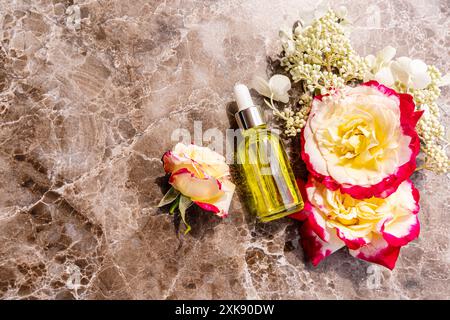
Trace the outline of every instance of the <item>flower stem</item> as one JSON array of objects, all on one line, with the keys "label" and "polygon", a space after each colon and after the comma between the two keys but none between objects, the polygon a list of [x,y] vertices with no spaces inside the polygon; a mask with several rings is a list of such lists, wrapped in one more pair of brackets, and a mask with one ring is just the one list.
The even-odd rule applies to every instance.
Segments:
[{"label": "flower stem", "polygon": [[284,120],[287,120],[288,118],[282,114],[281,113],[275,106],[274,104],[273,97],[273,93],[272,93],[270,98],[270,102],[268,102],[265,98],[264,101],[269,108],[272,109],[273,113],[278,117]]},{"label": "flower stem", "polygon": [[180,200],[180,193],[172,204],[169,210],[170,215],[171,214],[175,214],[174,213],[179,204]]}]

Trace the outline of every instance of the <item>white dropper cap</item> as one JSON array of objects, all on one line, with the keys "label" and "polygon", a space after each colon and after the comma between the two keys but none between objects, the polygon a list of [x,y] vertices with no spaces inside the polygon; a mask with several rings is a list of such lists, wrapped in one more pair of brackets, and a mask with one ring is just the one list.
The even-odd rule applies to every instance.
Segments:
[{"label": "white dropper cap", "polygon": [[238,83],[234,87],[234,93],[239,110],[235,115],[236,120],[240,128],[244,129],[248,129],[253,127],[257,127],[265,124],[264,117],[259,107],[254,104],[248,88],[247,86]]},{"label": "white dropper cap", "polygon": [[234,93],[239,110],[239,111],[244,110],[250,107],[254,106],[254,104],[248,88],[246,85],[237,83],[234,87]]}]

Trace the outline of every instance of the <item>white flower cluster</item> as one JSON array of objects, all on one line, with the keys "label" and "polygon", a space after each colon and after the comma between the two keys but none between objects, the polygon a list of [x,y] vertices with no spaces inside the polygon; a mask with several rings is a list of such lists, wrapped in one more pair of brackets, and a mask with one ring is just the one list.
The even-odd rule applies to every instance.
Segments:
[{"label": "white flower cluster", "polygon": [[306,124],[307,119],[310,111],[311,110],[309,106],[304,106],[300,111],[296,112],[292,111],[292,108],[286,108],[280,113],[287,119],[285,124],[286,128],[284,132],[287,136],[296,136]]},{"label": "white flower cluster", "polygon": [[376,56],[370,55],[366,57],[366,61],[369,67],[369,71],[365,75],[365,81],[371,80],[375,80],[402,93],[408,93],[413,96],[417,110],[423,110],[424,113],[417,125],[417,130],[422,143],[422,150],[425,156],[423,168],[431,170],[437,173],[446,173],[450,167],[450,162],[444,146],[448,144],[445,138],[445,128],[440,122],[440,114],[437,100],[440,95],[440,91],[439,87],[449,84],[449,75],[442,77],[437,68],[433,66],[427,66],[422,60],[405,57],[401,57],[394,59],[396,52],[395,48],[389,46],[379,51]]},{"label": "white flower cluster", "polygon": [[344,87],[348,81],[357,80],[362,80],[368,68],[365,59],[361,58],[354,50],[342,24],[346,21],[340,14],[339,18],[334,11],[329,10],[324,16],[318,19],[314,20],[312,24],[302,29],[300,25],[295,28],[293,33],[282,31],[280,34],[284,50],[284,56],[281,60],[281,64],[289,71],[294,82],[303,81],[309,91],[313,94],[317,89],[322,94],[328,93],[329,90]]},{"label": "white flower cluster", "polygon": [[429,74],[427,65],[422,60],[416,59],[412,59],[408,57],[400,57],[394,60],[393,59],[396,54],[396,49],[390,46],[388,46],[378,52],[376,56],[368,55],[366,59],[369,69],[364,78],[364,81],[375,80],[389,87],[393,87],[397,83],[402,84],[405,88],[420,89],[426,88],[431,82],[431,78]]},{"label": "white flower cluster", "polygon": [[291,82],[289,78],[283,75],[275,74],[268,80],[262,77],[255,76],[252,83],[252,87],[260,94],[265,97],[270,98],[264,100],[265,104],[272,110],[273,115],[284,121],[286,128],[284,132],[287,136],[294,136],[298,134],[305,125],[310,111],[311,95],[307,93],[300,96],[299,104],[305,106],[295,113],[290,107],[285,107],[283,111],[279,111],[274,101],[277,101],[286,104],[289,102],[289,94],[288,92],[291,88]]},{"label": "white flower cluster", "polygon": [[301,107],[299,111],[294,112],[291,107],[285,107],[281,113],[281,117],[285,122],[285,127],[284,134],[291,137],[296,136],[306,124],[311,108],[310,105],[312,98],[310,94],[303,94],[298,103]]},{"label": "white flower cluster", "polygon": [[311,25],[304,28],[300,25],[291,30],[280,30],[280,37],[283,48],[281,64],[290,75],[294,82],[299,82],[303,87],[303,94],[294,106],[289,104],[281,111],[274,105],[274,100],[284,103],[288,103],[291,86],[288,78],[277,74],[268,81],[256,78],[255,89],[271,100],[265,100],[266,104],[272,109],[274,115],[283,121],[285,126],[284,133],[288,136],[296,136],[305,125],[310,111],[310,104],[314,95],[329,93],[346,85],[363,81],[375,80],[402,93],[408,93],[412,95],[418,110],[424,110],[424,114],[417,125],[417,130],[421,139],[423,153],[425,157],[423,167],[438,173],[449,172],[450,162],[446,152],[446,147],[449,143],[445,139],[445,129],[440,120],[440,114],[437,100],[440,95],[439,87],[450,84],[450,75],[442,77],[439,71],[433,66],[427,66],[422,60],[405,57],[401,57],[394,59],[396,52],[395,48],[389,46],[380,51],[376,56],[370,55],[363,59],[353,50],[345,29],[347,22],[345,18],[346,9],[335,12],[330,10],[323,16],[313,21]]},{"label": "white flower cluster", "polygon": [[437,100],[440,95],[440,91],[439,87],[443,85],[448,85],[444,81],[438,69],[433,66],[428,66],[428,73],[430,77],[430,83],[424,89],[415,89],[407,86],[400,81],[396,81],[394,88],[400,92],[405,92],[412,95],[418,109],[425,111],[417,125],[417,130],[422,142],[422,150],[425,155],[425,161],[423,168],[439,173],[445,173],[449,171],[450,166],[450,162],[445,148],[448,144],[445,138],[445,127],[440,121],[440,113]]},{"label": "white flower cluster", "polygon": [[284,133],[288,136],[296,136],[304,126],[309,114],[311,100],[315,94],[325,94],[343,87],[350,82],[362,80],[368,69],[366,61],[355,52],[345,31],[345,14],[346,10],[340,10],[338,14],[330,9],[324,16],[313,21],[311,25],[304,28],[300,25],[291,30],[280,30],[280,37],[283,48],[283,56],[280,63],[290,74],[294,82],[301,82],[305,91],[298,103],[298,107],[293,107],[300,110],[294,111],[292,107],[287,107],[279,114],[273,113],[285,121],[285,129]]}]

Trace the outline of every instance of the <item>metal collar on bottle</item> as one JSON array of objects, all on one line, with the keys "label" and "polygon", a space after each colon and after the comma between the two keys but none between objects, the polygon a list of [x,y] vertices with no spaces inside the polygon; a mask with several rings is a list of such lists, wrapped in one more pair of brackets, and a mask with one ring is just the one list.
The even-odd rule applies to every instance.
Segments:
[{"label": "metal collar on bottle", "polygon": [[245,130],[265,124],[264,117],[261,110],[259,106],[252,106],[245,109],[238,111],[235,115],[236,120],[240,128]]}]

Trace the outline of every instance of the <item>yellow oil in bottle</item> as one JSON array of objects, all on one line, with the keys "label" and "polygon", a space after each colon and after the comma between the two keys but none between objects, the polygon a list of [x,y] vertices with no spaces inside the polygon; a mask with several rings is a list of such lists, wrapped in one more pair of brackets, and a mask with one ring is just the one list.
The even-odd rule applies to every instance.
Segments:
[{"label": "yellow oil in bottle", "polygon": [[296,212],[302,209],[304,205],[283,145],[278,135],[268,129],[266,125],[262,124],[242,131],[243,138],[237,148],[237,158],[243,173],[249,197],[250,205],[261,221],[265,222],[274,220]]}]

